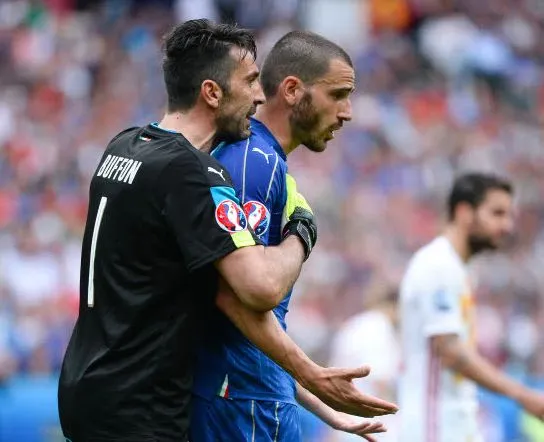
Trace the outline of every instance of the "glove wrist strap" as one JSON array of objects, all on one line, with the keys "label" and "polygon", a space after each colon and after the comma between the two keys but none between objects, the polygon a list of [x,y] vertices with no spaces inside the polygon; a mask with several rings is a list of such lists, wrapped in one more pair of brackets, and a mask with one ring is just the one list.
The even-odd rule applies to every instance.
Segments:
[{"label": "glove wrist strap", "polygon": [[307,226],[301,221],[297,220],[298,221],[292,221],[286,224],[283,231],[282,235],[284,239],[288,236],[292,235],[296,235],[300,240],[304,248],[305,256],[304,261],[306,261],[310,255],[312,250],[312,246],[311,235]]}]

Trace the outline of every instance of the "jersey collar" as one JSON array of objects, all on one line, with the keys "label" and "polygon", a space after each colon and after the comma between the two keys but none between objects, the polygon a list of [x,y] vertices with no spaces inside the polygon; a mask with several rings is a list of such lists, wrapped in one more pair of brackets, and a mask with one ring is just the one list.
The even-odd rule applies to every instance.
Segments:
[{"label": "jersey collar", "polygon": [[255,118],[251,118],[251,122],[250,127],[251,127],[251,131],[256,133],[266,140],[265,141],[269,143],[280,157],[285,161],[287,161],[286,155],[281,146],[277,140],[267,127],[261,122]]},{"label": "jersey collar", "polygon": [[168,129],[167,129],[160,127],[158,122],[152,122],[150,125],[155,128],[161,131],[175,134],[179,134],[180,132]]},{"label": "jersey collar", "polygon": [[167,129],[165,129],[159,126],[158,123],[151,123],[146,126],[145,125],[145,130],[154,135],[160,137],[172,137],[181,138],[185,140],[185,137],[179,132]]}]

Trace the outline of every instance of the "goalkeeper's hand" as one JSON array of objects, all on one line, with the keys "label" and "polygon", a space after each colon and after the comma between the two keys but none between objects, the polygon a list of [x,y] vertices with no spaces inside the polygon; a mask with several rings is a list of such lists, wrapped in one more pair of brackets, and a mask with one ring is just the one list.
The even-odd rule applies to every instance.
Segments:
[{"label": "goalkeeper's hand", "polygon": [[297,190],[296,182],[292,176],[288,174],[286,176],[287,200],[283,211],[282,226],[282,234],[283,238],[293,234],[298,236],[302,242],[305,250],[305,260],[308,258],[317,240],[317,228],[313,212],[306,200]]}]

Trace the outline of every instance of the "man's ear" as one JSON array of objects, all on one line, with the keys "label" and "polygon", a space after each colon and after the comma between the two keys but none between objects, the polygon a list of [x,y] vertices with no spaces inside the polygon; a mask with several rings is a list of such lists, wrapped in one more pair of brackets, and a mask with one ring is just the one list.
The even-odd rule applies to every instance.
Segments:
[{"label": "man's ear", "polygon": [[280,84],[278,88],[278,92],[282,95],[285,101],[291,106],[293,106],[298,103],[303,96],[305,91],[304,85],[302,81],[298,78],[294,76],[286,76]]},{"label": "man's ear", "polygon": [[455,209],[455,219],[461,223],[466,226],[472,224],[474,221],[475,214],[475,210],[469,203],[465,202],[460,202]]},{"label": "man's ear", "polygon": [[213,80],[204,80],[201,85],[200,95],[207,104],[214,109],[216,109],[219,107],[223,94],[222,88]]}]

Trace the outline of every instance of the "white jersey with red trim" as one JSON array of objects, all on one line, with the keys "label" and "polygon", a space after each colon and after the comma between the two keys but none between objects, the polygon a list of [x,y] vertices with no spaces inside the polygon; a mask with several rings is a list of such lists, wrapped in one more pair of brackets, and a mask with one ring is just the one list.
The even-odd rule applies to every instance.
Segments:
[{"label": "white jersey with red trim", "polygon": [[441,366],[437,356],[431,349],[431,337],[438,335],[455,334],[470,345],[474,345],[473,312],[473,300],[466,267],[447,238],[441,236],[419,250],[411,259],[401,285],[400,307],[402,364],[399,393],[399,400],[401,420],[401,442],[478,442],[477,409],[478,411],[476,384]]}]

